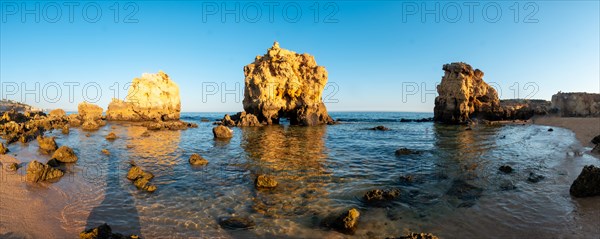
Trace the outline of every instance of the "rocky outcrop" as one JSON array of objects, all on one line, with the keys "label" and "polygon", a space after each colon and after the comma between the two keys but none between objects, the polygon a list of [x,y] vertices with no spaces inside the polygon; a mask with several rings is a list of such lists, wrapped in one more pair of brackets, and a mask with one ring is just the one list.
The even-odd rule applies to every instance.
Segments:
[{"label": "rocky outcrop", "polygon": [[526,120],[536,115],[546,115],[551,114],[555,112],[552,108],[550,101],[542,100],[515,99],[511,100],[501,100],[500,102],[501,110],[486,115],[488,120]]},{"label": "rocky outcrop", "polygon": [[500,110],[500,104],[496,90],[483,81],[483,77],[484,73],[478,69],[474,69],[469,65],[465,63],[452,63],[442,66],[445,73],[437,89],[439,96],[435,98],[434,117],[435,121],[440,122],[458,124],[467,123],[473,117],[477,117],[481,114],[485,114]]},{"label": "rocky outcrop", "polygon": [[62,171],[54,168],[46,164],[43,164],[33,159],[28,165],[26,172],[26,181],[31,182],[38,182],[58,179],[64,175]]},{"label": "rocky outcrop", "polygon": [[9,149],[4,145],[5,144],[0,142],[0,155],[7,154],[5,153],[9,152]]},{"label": "rocky outcrop", "polygon": [[325,68],[317,65],[314,57],[308,54],[299,54],[279,47],[279,43],[275,42],[265,55],[256,57],[254,62],[244,67],[245,87],[243,105],[246,112],[256,116],[261,123],[268,124],[278,124],[280,118],[288,118],[291,125],[308,125],[328,124],[334,122],[328,114],[322,99],[323,90],[327,82],[328,74]]},{"label": "rocky outcrop", "polygon": [[46,154],[49,154],[54,152],[58,147],[55,141],[55,137],[44,137],[40,135],[38,137],[37,135],[37,140],[39,147],[40,151]]},{"label": "rocky outcrop", "polygon": [[581,173],[573,183],[570,188],[570,195],[577,197],[581,197],[600,196],[600,168],[596,167],[592,165],[588,165],[583,168]]},{"label": "rocky outcrop", "polygon": [[164,121],[175,120],[179,120],[181,108],[179,88],[175,82],[165,73],[160,71],[156,74],[144,73],[141,78],[135,78],[129,88],[127,98],[123,101],[115,98],[109,105],[106,116],[107,120],[124,121],[152,121],[159,120]]},{"label": "rocky outcrop", "polygon": [[9,100],[2,99],[1,101],[0,99],[0,112],[10,111],[13,110],[17,112],[23,112],[35,110],[30,106],[29,105],[18,102],[17,101]]},{"label": "rocky outcrop", "polygon": [[220,125],[215,127],[214,127],[212,131],[213,131],[214,138],[221,139],[228,139],[233,137],[233,130],[225,126]]},{"label": "rocky outcrop", "polygon": [[48,115],[51,117],[64,117],[66,116],[66,112],[62,109],[55,109],[51,111],[50,111]]},{"label": "rocky outcrop", "polygon": [[557,109],[560,115],[564,117],[600,117],[600,94],[586,93],[564,93],[560,92],[554,95],[553,95],[551,100],[553,108]]},{"label": "rocky outcrop", "polygon": [[74,122],[75,125],[81,122],[81,128],[84,130],[91,131],[98,130],[102,126],[106,124],[102,119],[103,109],[95,104],[92,104],[85,102],[78,104],[78,113],[76,117],[77,118]]},{"label": "rocky outcrop", "polygon": [[70,147],[66,146],[61,146],[56,150],[52,156],[52,158],[60,162],[65,163],[73,163],[77,161],[78,159],[74,152]]},{"label": "rocky outcrop", "polygon": [[371,204],[376,204],[390,201],[396,198],[400,195],[400,190],[396,189],[383,190],[381,189],[373,189],[375,190],[371,190],[364,194],[363,199],[366,203]]},{"label": "rocky outcrop", "polygon": [[221,121],[221,124],[225,126],[234,127],[234,126],[241,127],[258,126],[262,126],[258,119],[255,115],[244,112],[239,112],[233,116],[229,116],[227,113]]},{"label": "rocky outcrop", "polygon": [[438,239],[440,238],[430,233],[416,233],[412,232],[414,233],[410,233],[404,236],[397,237],[396,239]]},{"label": "rocky outcrop", "polygon": [[0,129],[2,136],[6,141],[7,145],[18,141],[25,143],[35,139],[43,134],[46,130],[59,129],[68,123],[67,117],[49,117],[41,112],[28,112],[22,113],[13,111],[4,112],[0,122]]}]

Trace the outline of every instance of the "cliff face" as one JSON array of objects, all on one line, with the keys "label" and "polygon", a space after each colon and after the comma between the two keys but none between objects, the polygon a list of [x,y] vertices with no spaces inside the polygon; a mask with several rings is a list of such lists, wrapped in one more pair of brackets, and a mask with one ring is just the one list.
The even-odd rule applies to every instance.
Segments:
[{"label": "cliff face", "polygon": [[452,63],[442,66],[445,73],[440,83],[437,87],[438,95],[435,100],[434,115],[434,120],[439,122],[459,124],[468,122],[470,118],[498,114],[500,110],[500,104],[496,90],[483,81],[483,77],[484,73],[478,69],[474,70],[471,66],[465,63]]},{"label": "cliff face", "polygon": [[14,101],[10,100],[8,100],[2,99],[4,100],[0,100],[0,112],[3,112],[13,110],[17,112],[21,112],[32,111],[33,108],[30,106],[29,105]]},{"label": "cliff face", "polygon": [[243,104],[245,112],[256,116],[261,123],[268,124],[278,124],[281,117],[289,118],[292,125],[312,125],[325,124],[333,122],[327,111],[322,99],[322,92],[327,82],[328,74],[325,68],[316,64],[314,57],[308,54],[299,54],[279,47],[276,41],[264,56],[257,56],[254,62],[244,67],[245,81],[245,88]]},{"label": "cliff face", "polygon": [[180,101],[179,88],[176,83],[171,80],[168,75],[161,71],[156,74],[151,74],[147,73],[143,74],[141,78],[137,78],[133,79],[131,87],[129,89],[128,94],[125,100],[114,99],[109,105],[106,115],[107,120],[128,121],[178,120],[180,116]]},{"label": "cliff face", "polygon": [[552,107],[558,110],[561,116],[566,117],[600,117],[600,94],[584,93],[562,93],[560,92],[552,96],[551,103],[552,101]]}]

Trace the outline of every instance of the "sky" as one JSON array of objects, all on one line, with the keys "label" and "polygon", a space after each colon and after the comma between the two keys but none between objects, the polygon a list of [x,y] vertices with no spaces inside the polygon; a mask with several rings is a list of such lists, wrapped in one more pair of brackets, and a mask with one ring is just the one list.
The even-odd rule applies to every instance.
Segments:
[{"label": "sky", "polygon": [[244,78],[243,67],[278,41],[283,48],[315,56],[317,63],[327,69],[330,79],[322,97],[330,111],[387,111],[432,112],[438,84],[443,74],[442,65],[453,62],[465,62],[485,72],[484,80],[497,89],[501,99],[528,98],[549,100],[557,92],[587,92],[600,93],[600,1],[426,1],[292,1],[288,2],[260,1],[91,1],[87,2],[35,1],[1,1],[0,6],[0,98],[17,100],[41,108],[74,110],[81,101],[96,103],[105,109],[112,98],[125,98],[129,81],[146,73],[166,72],[180,87],[183,112],[233,112],[242,110]]}]

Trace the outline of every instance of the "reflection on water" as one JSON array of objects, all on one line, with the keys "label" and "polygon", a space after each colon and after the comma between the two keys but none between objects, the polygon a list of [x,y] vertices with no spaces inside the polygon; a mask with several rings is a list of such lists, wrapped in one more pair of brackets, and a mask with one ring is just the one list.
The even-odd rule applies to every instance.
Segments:
[{"label": "reflection on water", "polygon": [[278,189],[254,191],[255,196],[252,209],[259,213],[272,218],[285,217],[298,217],[311,214],[320,206],[315,202],[326,203],[328,196],[324,186],[328,181],[330,173],[326,172],[323,164],[326,157],[324,138],[327,128],[323,126],[313,127],[296,127],[270,126],[259,128],[251,127],[241,128],[242,138],[241,146],[245,151],[252,162],[249,169],[252,179],[261,174],[273,175],[279,183]]},{"label": "reflection on water", "polygon": [[[578,147],[571,132],[558,128],[549,133],[545,126],[527,125],[510,125],[499,127],[478,126],[469,131],[463,126],[447,126],[430,123],[401,123],[400,118],[427,118],[431,114],[398,113],[332,113],[334,118],[352,119],[351,123],[318,127],[281,126],[234,128],[234,137],[226,141],[213,140],[211,123],[199,121],[204,117],[214,119],[221,118],[223,114],[183,114],[184,118],[200,125],[196,130],[149,132],[149,137],[143,137],[144,127],[127,124],[110,124],[87,137],[85,133],[73,128],[69,137],[54,131],[48,134],[57,137],[57,144],[73,147],[80,161],[68,167],[67,173],[61,181],[48,187],[32,187],[28,190],[57,190],[62,198],[47,198],[55,214],[56,221],[44,221],[64,229],[64,237],[77,237],[78,231],[107,222],[116,232],[141,234],[144,238],[230,237],[241,238],[274,236],[324,238],[336,237],[379,238],[397,236],[409,231],[425,231],[448,237],[478,238],[499,235],[510,237],[580,237],[597,232],[600,199],[571,199],[567,189],[584,164],[600,164],[590,156],[574,157],[564,154],[573,147]],[[347,236],[319,227],[319,221],[332,212],[349,207],[358,208],[362,215],[355,236]],[[139,191],[125,177],[131,159],[156,176],[152,181],[159,189],[152,194]],[[365,191],[395,187],[402,192],[398,199],[384,206],[366,205],[361,199]],[[227,231],[218,225],[219,218],[231,216],[248,217],[256,223],[255,229],[244,231]],[[254,181],[258,174],[274,175],[280,184],[275,190],[255,190]],[[37,144],[11,145],[11,151],[21,155],[37,155]],[[189,166],[188,157],[197,152],[210,162],[202,167]],[[397,156],[393,153],[402,146],[421,153]],[[541,182],[533,183],[526,180],[531,172],[545,177]],[[515,171],[511,174],[499,174],[498,167],[509,164]],[[103,138],[112,130],[120,137],[112,142]],[[382,124],[392,130],[388,131],[365,130]],[[111,155],[102,155],[100,149],[108,149]],[[24,228],[12,228],[12,232],[28,230]],[[49,156],[38,155],[42,162]],[[25,162],[35,158],[19,158]]]}]

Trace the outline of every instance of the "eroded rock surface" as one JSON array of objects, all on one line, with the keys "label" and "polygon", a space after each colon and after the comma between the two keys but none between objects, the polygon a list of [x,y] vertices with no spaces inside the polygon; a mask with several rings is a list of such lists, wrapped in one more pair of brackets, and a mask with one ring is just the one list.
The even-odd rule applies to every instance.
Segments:
[{"label": "eroded rock surface", "polygon": [[214,127],[212,131],[213,131],[214,138],[221,139],[228,139],[233,137],[233,130],[225,126],[220,125],[215,127]]},{"label": "eroded rock surface", "polygon": [[570,194],[576,197],[581,197],[600,196],[600,168],[596,167],[592,165],[588,165],[583,168],[581,173],[573,183],[570,188]]},{"label": "eroded rock surface", "polygon": [[314,57],[308,54],[299,54],[279,47],[279,43],[275,42],[265,55],[256,57],[254,62],[244,67],[245,87],[243,105],[246,112],[256,116],[261,123],[268,124],[278,124],[280,118],[288,118],[292,125],[309,125],[329,124],[334,121],[328,114],[322,99],[323,90],[327,82],[328,74],[325,68],[317,65]]},{"label": "eroded rock surface", "polygon": [[500,104],[496,90],[483,81],[484,73],[478,69],[474,69],[469,65],[465,63],[452,63],[443,65],[443,69],[445,73],[437,89],[439,96],[435,98],[434,116],[434,120],[440,122],[458,124],[465,123],[469,121],[471,117],[475,117],[479,114],[492,112],[500,110]]},{"label": "eroded rock surface", "polygon": [[600,94],[586,93],[564,93],[560,92],[552,96],[552,107],[557,109],[561,116],[566,117],[600,117]]},{"label": "eroded rock surface", "polygon": [[64,175],[62,171],[54,168],[46,164],[43,164],[33,159],[28,165],[26,171],[26,181],[31,182],[38,182],[43,181],[54,180],[58,179]]},{"label": "eroded rock surface", "polygon": [[133,79],[131,86],[128,91],[128,94],[125,100],[114,99],[109,105],[106,115],[107,120],[124,121],[152,121],[159,120],[164,121],[175,120],[179,120],[180,116],[181,107],[179,89],[178,85],[173,81],[170,78],[166,73],[160,71],[156,74],[145,73],[139,78]]},{"label": "eroded rock surface", "polygon": [[78,159],[74,152],[70,147],[66,146],[61,146],[56,150],[52,156],[52,158],[60,162],[65,163],[73,163],[77,161]]},{"label": "eroded rock surface", "polygon": [[352,208],[336,216],[331,216],[325,219],[322,223],[322,225],[336,230],[343,233],[353,235],[357,229],[358,224],[360,215],[360,213],[356,208]]}]

